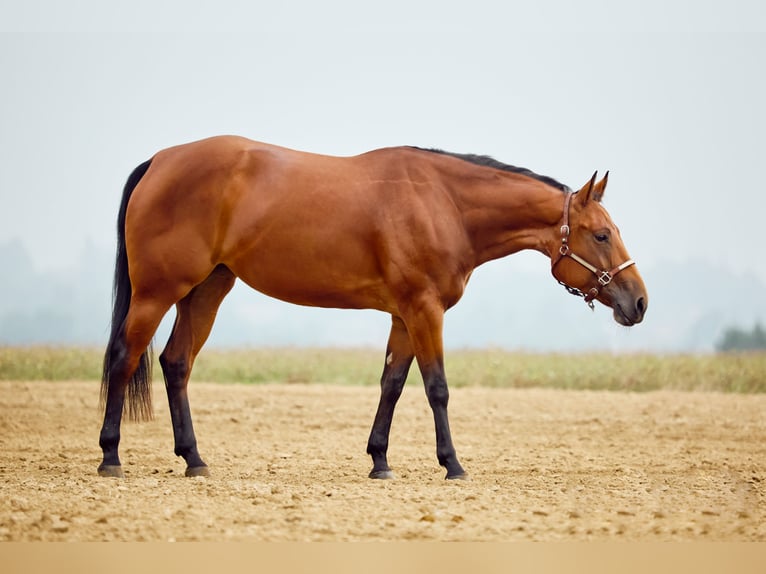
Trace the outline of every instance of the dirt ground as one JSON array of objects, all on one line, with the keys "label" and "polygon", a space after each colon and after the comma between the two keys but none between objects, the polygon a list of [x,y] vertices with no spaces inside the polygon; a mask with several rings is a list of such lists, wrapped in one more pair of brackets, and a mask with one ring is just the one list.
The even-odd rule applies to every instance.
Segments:
[{"label": "dirt ground", "polygon": [[457,389],[451,391],[450,411],[455,445],[471,481],[445,481],[436,460],[433,421],[421,386],[408,384],[394,417],[389,460],[398,478],[389,482],[368,480],[371,462],[364,449],[377,402],[377,388],[316,385],[243,386],[191,383],[191,399],[200,450],[214,474],[209,478],[184,478],[185,463],[172,454],[172,433],[163,388],[154,386],[156,421],[123,425],[121,453],[126,479],[98,478],[100,413],[98,409],[98,383],[0,382],[0,541],[190,541],[194,540],[331,541],[453,540],[474,541],[633,540],[766,541],[766,396],[662,392],[639,394],[582,391]]}]

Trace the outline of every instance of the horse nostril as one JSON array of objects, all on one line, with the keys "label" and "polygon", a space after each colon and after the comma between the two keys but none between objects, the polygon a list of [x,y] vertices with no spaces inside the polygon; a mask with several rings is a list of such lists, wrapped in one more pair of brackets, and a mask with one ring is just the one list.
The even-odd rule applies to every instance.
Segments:
[{"label": "horse nostril", "polygon": [[644,297],[639,297],[636,302],[636,309],[639,315],[639,317],[643,317],[644,314],[646,309],[645,301]]}]

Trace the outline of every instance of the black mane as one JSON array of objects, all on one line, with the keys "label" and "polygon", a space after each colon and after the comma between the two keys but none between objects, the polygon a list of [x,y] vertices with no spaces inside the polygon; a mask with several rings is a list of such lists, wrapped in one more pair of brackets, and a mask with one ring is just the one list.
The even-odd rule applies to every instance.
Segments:
[{"label": "black mane", "polygon": [[489,167],[530,177],[555,188],[563,192],[571,192],[571,189],[567,186],[550,177],[538,174],[528,169],[505,164],[487,155],[464,154],[449,152],[440,149],[432,148],[422,148],[415,146],[411,146],[417,149],[424,151],[453,157],[481,166]]}]

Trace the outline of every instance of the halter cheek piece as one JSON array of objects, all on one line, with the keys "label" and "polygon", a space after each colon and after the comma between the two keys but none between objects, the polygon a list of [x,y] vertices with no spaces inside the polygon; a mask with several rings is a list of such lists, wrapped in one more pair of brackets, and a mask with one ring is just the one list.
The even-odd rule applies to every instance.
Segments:
[{"label": "halter cheek piece", "polygon": [[561,237],[561,245],[558,252],[558,255],[552,263],[551,272],[553,272],[560,261],[565,257],[569,257],[593,273],[596,277],[598,285],[593,287],[586,293],[576,288],[570,286],[557,278],[558,283],[565,287],[569,293],[583,298],[590,308],[594,309],[594,301],[599,294],[600,289],[608,285],[619,272],[635,264],[634,260],[630,259],[608,271],[599,269],[571,251],[568,243],[568,239],[570,234],[569,217],[569,207],[574,193],[567,192],[564,204],[563,213],[563,222],[560,229]]}]

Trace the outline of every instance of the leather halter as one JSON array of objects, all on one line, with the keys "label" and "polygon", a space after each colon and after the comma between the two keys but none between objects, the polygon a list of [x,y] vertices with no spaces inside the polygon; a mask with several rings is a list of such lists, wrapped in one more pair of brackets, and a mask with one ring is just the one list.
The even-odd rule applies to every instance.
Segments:
[{"label": "leather halter", "polygon": [[552,264],[551,270],[552,274],[559,262],[565,257],[569,257],[593,273],[596,277],[598,285],[593,287],[586,293],[576,288],[570,286],[557,278],[557,280],[569,293],[583,298],[592,310],[595,307],[593,301],[598,297],[600,289],[610,284],[615,275],[621,271],[635,264],[634,260],[630,259],[610,270],[600,270],[595,266],[589,263],[581,257],[571,251],[568,241],[570,233],[569,218],[569,211],[571,200],[575,193],[567,191],[563,211],[563,221],[560,229],[561,237],[561,245],[558,252],[558,255]]}]

